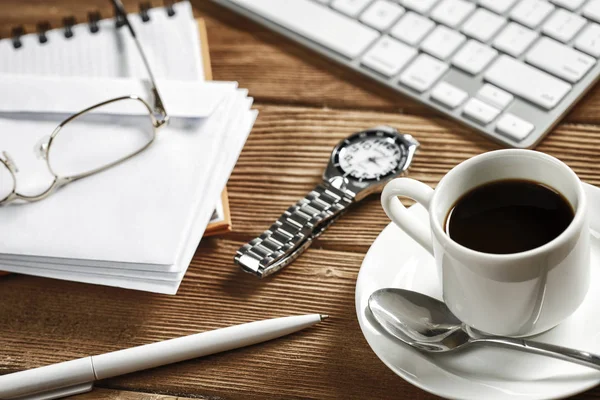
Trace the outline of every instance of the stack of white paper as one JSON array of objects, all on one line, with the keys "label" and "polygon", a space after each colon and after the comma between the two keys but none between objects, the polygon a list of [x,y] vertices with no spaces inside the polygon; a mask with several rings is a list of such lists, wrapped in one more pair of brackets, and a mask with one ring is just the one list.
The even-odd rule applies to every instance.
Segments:
[{"label": "stack of white paper", "polygon": [[[170,25],[169,34],[181,37],[167,55],[158,54],[161,46],[150,54],[154,66],[158,64],[158,85],[172,119],[170,124],[159,132],[156,141],[149,149],[123,164],[101,173],[70,184],[41,202],[0,206],[0,270],[171,294],[176,292],[256,118],[256,112],[251,110],[252,99],[234,83],[218,82],[202,82],[196,26],[188,3],[175,4],[177,24]],[[96,73],[93,79],[80,78],[84,73],[70,71],[71,78],[60,77],[61,68],[53,67],[58,72],[14,75],[3,55],[0,41],[0,143],[0,151],[8,151],[18,166],[17,190],[27,193],[49,184],[52,178],[45,166],[45,161],[37,159],[33,149],[40,138],[50,134],[58,123],[71,113],[102,100],[125,94],[142,94],[150,100],[142,74],[132,73],[126,74]],[[135,23],[145,50],[165,35],[163,25],[157,23],[164,9],[153,9],[150,15],[153,24]],[[111,39],[120,43],[116,48],[132,48],[125,31],[117,31],[112,21],[100,27],[105,33],[105,44]],[[121,58],[116,54],[108,61],[104,59],[105,71],[124,71],[116,65],[125,60],[131,68],[134,54],[133,50]],[[179,58],[180,63],[188,62],[186,69],[179,66],[180,76],[170,76],[168,67],[158,61],[163,57]],[[115,119],[128,117],[128,110],[115,110]]]}]

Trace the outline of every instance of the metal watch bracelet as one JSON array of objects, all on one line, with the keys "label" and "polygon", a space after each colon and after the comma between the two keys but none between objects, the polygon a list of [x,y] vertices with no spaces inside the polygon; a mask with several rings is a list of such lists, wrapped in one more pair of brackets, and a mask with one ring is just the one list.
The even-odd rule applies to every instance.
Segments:
[{"label": "metal watch bracelet", "polygon": [[304,198],[288,209],[268,230],[239,249],[234,258],[235,262],[241,266],[243,270],[262,278],[276,272],[289,264],[299,256],[311,243],[318,236],[343,213],[354,200],[348,193],[334,187],[328,181],[319,185]]}]

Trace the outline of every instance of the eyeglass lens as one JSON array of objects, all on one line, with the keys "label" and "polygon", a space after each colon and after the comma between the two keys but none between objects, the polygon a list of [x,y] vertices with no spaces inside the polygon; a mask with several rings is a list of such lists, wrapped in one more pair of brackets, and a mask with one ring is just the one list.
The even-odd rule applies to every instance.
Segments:
[{"label": "eyeglass lens", "polygon": [[[65,124],[56,135],[49,148],[48,153],[49,164],[54,174],[60,177],[73,177],[87,174],[122,161],[146,147],[154,139],[154,126],[148,109],[142,101],[131,99],[124,99],[92,109]],[[116,110],[122,114],[115,114]]]}]

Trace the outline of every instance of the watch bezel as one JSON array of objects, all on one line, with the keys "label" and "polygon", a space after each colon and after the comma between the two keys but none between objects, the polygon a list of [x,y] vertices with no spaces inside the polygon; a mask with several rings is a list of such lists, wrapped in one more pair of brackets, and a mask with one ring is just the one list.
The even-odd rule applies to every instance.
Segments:
[{"label": "watch bezel", "polygon": [[[420,143],[409,134],[403,133],[389,126],[379,126],[377,127],[357,132],[340,141],[334,148],[330,156],[328,165],[323,175],[323,180],[337,188],[345,191],[348,195],[353,197],[355,201],[359,201],[363,198],[373,193],[380,191],[386,183],[405,172],[410,165]],[[349,175],[344,176],[345,172],[341,168],[338,161],[339,154],[342,147],[347,145],[358,136],[377,135],[378,131],[380,136],[392,137],[402,150],[403,154],[397,167],[393,170],[386,174],[373,179],[358,179]]]}]

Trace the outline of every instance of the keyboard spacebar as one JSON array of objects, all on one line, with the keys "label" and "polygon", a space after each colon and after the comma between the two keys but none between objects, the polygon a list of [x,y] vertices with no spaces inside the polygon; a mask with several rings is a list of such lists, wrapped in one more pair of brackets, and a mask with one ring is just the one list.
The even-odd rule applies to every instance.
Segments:
[{"label": "keyboard spacebar", "polygon": [[356,58],[379,36],[378,32],[361,24],[354,20],[310,0],[295,0],[291,1],[273,0],[230,0],[235,4],[254,12],[276,23],[349,58]]},{"label": "keyboard spacebar", "polygon": [[484,74],[484,79],[496,85],[543,108],[548,109],[553,109],[571,89],[571,85],[563,81],[533,67],[516,60],[506,55],[501,55]]}]

